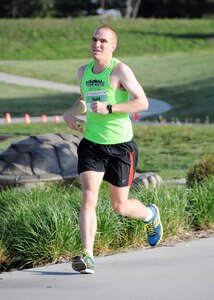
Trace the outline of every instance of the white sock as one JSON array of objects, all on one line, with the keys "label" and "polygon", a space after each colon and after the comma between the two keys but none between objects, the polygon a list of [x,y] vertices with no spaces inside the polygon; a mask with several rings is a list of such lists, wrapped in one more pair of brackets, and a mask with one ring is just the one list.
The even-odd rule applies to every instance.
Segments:
[{"label": "white sock", "polygon": [[94,258],[93,253],[91,250],[85,249],[83,250],[85,251],[89,254],[92,259]]},{"label": "white sock", "polygon": [[149,214],[147,218],[143,220],[145,221],[143,222],[147,222],[146,223],[150,221],[153,217],[154,215],[152,210],[148,207],[146,208],[149,210]]}]

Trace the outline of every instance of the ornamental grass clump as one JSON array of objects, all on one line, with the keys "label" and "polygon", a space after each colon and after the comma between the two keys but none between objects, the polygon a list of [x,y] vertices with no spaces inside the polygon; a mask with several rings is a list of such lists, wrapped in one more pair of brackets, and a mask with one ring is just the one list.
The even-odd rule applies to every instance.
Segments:
[{"label": "ornamental grass clump", "polygon": [[196,184],[199,184],[203,182],[209,177],[212,176],[214,176],[214,155],[207,155],[202,158],[202,160],[191,168],[187,175],[187,185],[188,187],[192,187]]},{"label": "ornamental grass clump", "polygon": [[195,183],[193,188],[189,188],[187,195],[187,215],[188,223],[193,230],[209,230],[209,229],[213,230],[214,228],[214,176],[209,176],[207,179],[199,183]]},{"label": "ornamental grass clump", "polygon": [[[69,260],[81,251],[80,231],[78,221],[82,198],[82,192],[78,183],[67,186],[55,185],[41,189],[24,190],[18,189],[9,189],[1,191],[0,196],[0,272],[14,268],[26,268]],[[147,189],[143,187],[130,190],[130,198],[136,198],[146,204],[153,203],[159,206],[164,233],[162,243],[166,242],[170,237],[183,236],[185,231],[203,229],[212,229],[214,222],[214,177],[210,177],[208,180],[191,188],[184,186],[180,187],[163,184],[158,188],[151,187]],[[116,214],[112,208],[107,184],[103,182],[99,195],[99,199],[97,207],[97,217],[98,225],[94,248],[94,255],[106,255],[130,249],[148,246],[143,220],[124,217]]]}]

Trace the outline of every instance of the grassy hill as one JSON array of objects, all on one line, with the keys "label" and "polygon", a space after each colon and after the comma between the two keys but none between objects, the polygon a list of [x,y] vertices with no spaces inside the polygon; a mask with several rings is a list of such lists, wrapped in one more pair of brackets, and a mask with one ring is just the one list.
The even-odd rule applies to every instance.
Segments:
[{"label": "grassy hill", "polygon": [[210,49],[213,52],[213,32],[214,20],[208,19],[193,20],[183,19],[166,19],[162,20],[158,19],[103,19],[95,17],[89,17],[85,18],[59,19],[22,19],[14,20],[0,19],[0,55],[1,59],[9,60],[20,59],[18,60],[53,59],[84,58],[90,56],[88,51],[92,33],[96,27],[103,25],[108,25],[114,28],[117,32],[119,37],[117,56],[141,56],[147,54],[151,54],[160,55],[164,53],[198,51]]},{"label": "grassy hill", "polygon": [[[208,19],[193,20],[175,19],[138,19],[134,20],[124,19],[102,19],[94,17],[86,18],[62,19],[36,19],[0,20],[0,59],[4,60],[4,64],[0,64],[0,72],[4,72],[37,78],[74,84],[78,84],[76,76],[77,67],[89,60],[91,34],[96,27],[102,25],[112,26],[118,33],[118,48],[115,55],[129,65],[134,71],[138,79],[143,86],[148,96],[164,100],[172,104],[172,110],[162,116],[169,121],[176,118],[182,121],[188,120],[192,122],[208,120],[214,122],[214,61],[213,32],[214,20]],[[34,115],[44,113],[45,107],[38,105],[38,101],[47,105],[54,103],[54,108],[48,114],[61,113],[75,100],[77,96],[58,92],[51,92],[14,86],[1,84],[0,107],[1,118],[7,110],[16,115],[23,115],[23,106],[27,113]]]}]

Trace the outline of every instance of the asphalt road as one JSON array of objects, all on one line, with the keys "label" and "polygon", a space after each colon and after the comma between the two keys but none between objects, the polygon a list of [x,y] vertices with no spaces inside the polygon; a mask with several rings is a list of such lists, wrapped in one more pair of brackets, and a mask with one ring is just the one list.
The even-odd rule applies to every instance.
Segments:
[{"label": "asphalt road", "polygon": [[65,300],[69,299],[76,300],[111,300],[133,300],[137,299],[150,300],[214,300],[214,237],[161,247],[103,257],[99,257],[95,258],[95,274],[91,275],[84,275],[77,273],[71,269],[71,263],[65,263],[47,266],[39,268],[0,274],[0,295],[1,299],[8,300],[16,299],[17,300],[57,300],[61,299]]}]

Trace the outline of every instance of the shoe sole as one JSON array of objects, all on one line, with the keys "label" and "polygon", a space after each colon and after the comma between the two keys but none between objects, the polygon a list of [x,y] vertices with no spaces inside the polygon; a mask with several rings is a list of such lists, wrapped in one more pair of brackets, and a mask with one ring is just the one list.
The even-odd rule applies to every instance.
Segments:
[{"label": "shoe sole", "polygon": [[158,207],[154,204],[151,204],[151,206],[155,208],[157,215],[158,220],[161,228],[161,232],[160,237],[158,241],[155,245],[150,245],[153,247],[157,245],[161,242],[163,235],[163,227],[161,222],[160,215]]},{"label": "shoe sole", "polygon": [[81,273],[82,274],[94,274],[94,270],[92,269],[87,269],[85,263],[81,261],[77,261],[79,262],[73,262],[72,264],[72,268],[76,271]]}]

